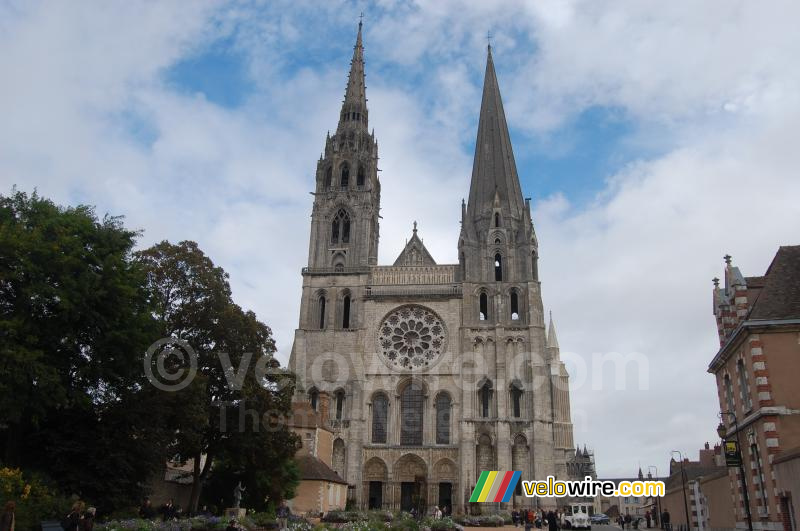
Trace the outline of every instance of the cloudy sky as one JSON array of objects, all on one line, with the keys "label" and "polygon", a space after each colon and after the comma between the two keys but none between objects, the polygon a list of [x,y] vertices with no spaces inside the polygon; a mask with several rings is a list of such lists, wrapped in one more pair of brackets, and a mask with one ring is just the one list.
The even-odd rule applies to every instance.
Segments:
[{"label": "cloudy sky", "polygon": [[[428,247],[438,262],[455,262],[461,198],[467,196],[489,30],[524,193],[533,198],[533,217],[540,243],[544,304],[555,315],[562,352],[572,370],[576,442],[594,448],[600,476],[626,476],[653,465],[664,472],[672,449],[694,456],[706,440],[714,443],[717,405],[714,380],[705,370],[717,347],[711,304],[711,277],[722,276],[722,255],[730,253],[745,275],[761,275],[780,244],[800,244],[800,62],[799,3],[786,0],[763,3],[727,0],[696,2],[541,0],[527,2],[397,1],[149,2],[48,2],[0,0],[0,193],[34,189],[62,204],[95,204],[98,212],[125,216],[128,226],[145,230],[139,245],[192,239],[230,273],[235,299],[272,327],[286,362],[298,314],[302,267],[306,261],[313,175],[328,130],[335,129],[359,13],[363,11],[371,125],[379,138],[383,193],[380,262],[392,263],[416,219]],[[646,361],[645,379],[632,369],[618,383],[612,370],[592,369],[592,358],[612,353],[641,355]]]}]

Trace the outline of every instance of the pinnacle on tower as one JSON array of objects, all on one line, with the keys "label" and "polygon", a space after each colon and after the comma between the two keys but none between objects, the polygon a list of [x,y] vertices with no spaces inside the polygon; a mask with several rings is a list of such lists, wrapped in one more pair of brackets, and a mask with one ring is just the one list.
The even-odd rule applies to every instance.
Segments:
[{"label": "pinnacle on tower", "polygon": [[552,310],[550,313],[550,317],[548,330],[546,342],[546,346],[549,348],[559,348],[559,346],[556,334],[555,327],[552,315]]},{"label": "pinnacle on tower", "polygon": [[496,195],[506,213],[518,219],[522,219],[525,204],[522,195],[510,138],[495,70],[490,45],[487,54],[487,59],[475,152],[468,205],[469,214],[474,219],[492,208]]}]

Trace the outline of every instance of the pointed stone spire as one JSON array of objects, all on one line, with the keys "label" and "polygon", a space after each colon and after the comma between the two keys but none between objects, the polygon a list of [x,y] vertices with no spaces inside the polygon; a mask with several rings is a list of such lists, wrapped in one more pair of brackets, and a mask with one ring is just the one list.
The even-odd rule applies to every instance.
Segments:
[{"label": "pointed stone spire", "polygon": [[351,123],[358,124],[363,127],[364,131],[368,131],[367,108],[366,103],[364,53],[362,39],[362,22],[360,21],[358,25],[358,30],[349,72],[346,90],[339,122],[338,130]]},{"label": "pointed stone spire", "polygon": [[556,334],[555,327],[552,315],[552,310],[550,313],[549,327],[548,329],[546,346],[549,348],[559,348],[559,346]]},{"label": "pointed stone spire", "polygon": [[491,46],[488,46],[487,60],[470,190],[468,208],[471,217],[475,219],[493,208],[494,199],[496,194],[504,210],[512,216],[522,220],[524,204],[499,88],[492,57]]}]

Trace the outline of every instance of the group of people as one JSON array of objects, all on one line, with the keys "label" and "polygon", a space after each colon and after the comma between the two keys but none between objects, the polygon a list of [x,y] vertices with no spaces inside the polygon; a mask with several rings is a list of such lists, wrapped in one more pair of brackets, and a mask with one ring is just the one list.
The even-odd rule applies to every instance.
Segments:
[{"label": "group of people", "polygon": [[539,515],[533,510],[529,508],[527,509],[513,510],[511,514],[513,522],[516,528],[521,525],[528,529],[535,527],[540,528],[546,524],[548,531],[557,531],[560,526],[559,524],[561,516],[559,512],[551,511],[543,512]]},{"label": "group of people", "polygon": [[163,521],[170,521],[179,518],[182,514],[182,509],[174,504],[173,499],[170,499],[157,510],[152,504],[151,500],[147,496],[143,501],[138,513],[140,518],[148,520],[154,520],[157,516],[161,517]]},{"label": "group of people", "polygon": [[[435,506],[430,509],[430,517],[437,519],[441,519],[450,515],[450,511],[448,507],[444,505],[441,509],[439,506]],[[413,506],[409,513],[412,517],[416,519],[420,517],[421,513],[424,513],[424,511],[418,511]]]},{"label": "group of people", "polygon": [[64,531],[93,531],[96,513],[96,508],[92,507],[86,508],[85,503],[77,500],[73,505],[70,512],[62,519],[61,526]]},{"label": "group of people", "polygon": [[[640,518],[632,518],[630,514],[618,516],[617,522],[623,530],[626,529],[638,529],[640,520]],[[659,520],[659,516],[657,512],[652,513],[648,510],[645,514],[644,520],[647,528],[658,526]],[[661,524],[661,528],[667,531],[671,530],[670,523],[670,513],[665,509],[660,516]]]}]

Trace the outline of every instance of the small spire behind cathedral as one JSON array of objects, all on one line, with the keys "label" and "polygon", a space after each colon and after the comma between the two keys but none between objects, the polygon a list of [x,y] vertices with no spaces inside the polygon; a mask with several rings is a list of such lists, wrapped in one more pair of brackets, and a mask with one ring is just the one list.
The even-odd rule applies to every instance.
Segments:
[{"label": "small spire behind cathedral", "polygon": [[417,220],[413,221],[413,234],[417,234]]}]

